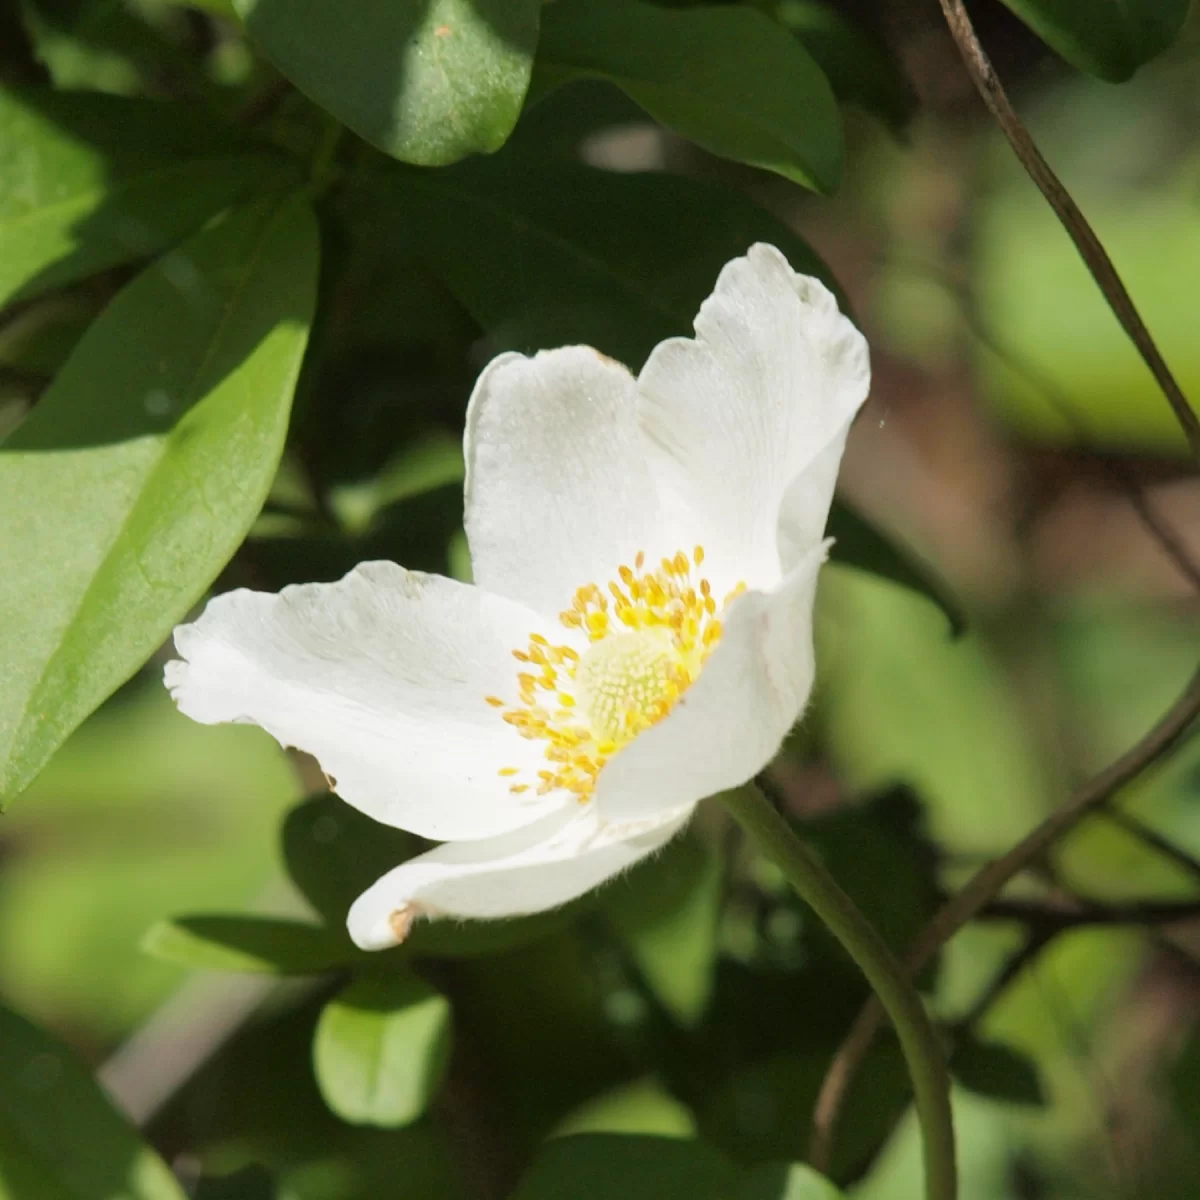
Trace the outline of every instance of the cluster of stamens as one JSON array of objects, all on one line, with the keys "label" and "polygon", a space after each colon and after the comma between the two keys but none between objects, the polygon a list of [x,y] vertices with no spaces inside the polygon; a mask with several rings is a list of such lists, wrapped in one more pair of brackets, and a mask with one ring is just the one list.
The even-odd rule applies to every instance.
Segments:
[{"label": "cluster of stamens", "polygon": [[664,718],[697,676],[723,633],[719,613],[746,588],[741,583],[718,603],[707,578],[692,578],[704,562],[704,550],[697,545],[690,558],[682,551],[649,569],[640,551],[631,566],[621,566],[606,590],[591,582],[577,589],[571,606],[560,614],[561,625],[587,637],[582,653],[568,645],[555,645],[540,634],[531,634],[527,648],[512,652],[521,667],[517,675],[519,707],[491,695],[486,699],[525,739],[546,741],[545,767],[537,771],[537,783],[522,778],[519,767],[503,767],[498,774],[514,778],[509,790],[517,795],[535,789],[540,796],[561,788],[586,802],[607,759],[642,732]]}]

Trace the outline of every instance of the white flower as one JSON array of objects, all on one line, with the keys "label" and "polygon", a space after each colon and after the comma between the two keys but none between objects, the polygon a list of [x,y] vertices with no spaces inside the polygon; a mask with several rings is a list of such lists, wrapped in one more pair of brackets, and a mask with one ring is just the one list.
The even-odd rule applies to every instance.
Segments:
[{"label": "white flower", "polygon": [[180,710],[202,723],[250,722],[315,756],[345,801],[381,822],[447,843],[393,869],[358,898],[348,917],[351,936],[362,948],[383,948],[402,940],[414,916],[500,917],[544,910],[576,897],[664,845],[686,822],[699,799],[745,782],[768,763],[807,702],[813,679],[812,612],[817,574],[827,552],[823,532],[848,428],[869,387],[866,342],[817,280],[794,273],[778,249],[758,244],[725,267],[695,322],[696,339],[672,339],[657,346],[639,377],[588,347],[498,356],[481,375],[470,402],[466,430],[466,523],[476,582],[471,586],[382,562],[364,563],[337,584],[292,586],[276,595],[239,590],[214,598],[198,621],[174,631],[180,660],[168,664],[165,679]]}]

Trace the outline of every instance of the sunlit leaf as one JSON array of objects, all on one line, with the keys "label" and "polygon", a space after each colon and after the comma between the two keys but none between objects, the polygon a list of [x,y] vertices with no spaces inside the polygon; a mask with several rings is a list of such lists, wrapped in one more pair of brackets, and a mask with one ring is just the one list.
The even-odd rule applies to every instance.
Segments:
[{"label": "sunlit leaf", "polygon": [[314,1065],[320,1089],[331,1109],[350,1123],[395,1127],[410,1124],[426,1110],[442,1079],[450,1050],[451,1012],[447,1000],[421,980],[411,975],[396,973],[359,979],[326,1005],[319,1020],[314,1045]]},{"label": "sunlit leaf", "polygon": [[10,1010],[0,1006],[0,1191],[0,1200],[94,1200],[101,1196],[119,1200],[184,1200],[184,1192],[162,1160],[138,1138],[136,1131],[120,1116],[84,1066],[76,1061],[67,1049]]},{"label": "sunlit leaf", "polygon": [[534,87],[540,93],[575,79],[600,78],[616,84],[657,120],[715,154],[773,171],[820,192],[833,192],[841,180],[844,152],[841,118],[828,82],[802,44],[762,14],[749,8],[709,6],[671,10],[636,0],[557,0],[545,9]]},{"label": "sunlit leaf", "polygon": [[352,962],[359,954],[344,934],[304,922],[267,917],[213,915],[178,918],[154,924],[143,938],[142,948],[157,958],[192,969],[278,975],[317,974]]},{"label": "sunlit leaf", "polygon": [[281,185],[294,174],[287,163],[253,147],[188,106],[91,94],[4,90],[0,92],[0,288],[0,304],[29,297],[107,268],[153,255],[198,228],[204,221],[236,200]]},{"label": "sunlit leaf", "polygon": [[0,704],[0,797],[21,791],[70,731],[145,660],[198,598],[237,548],[262,504],[278,464],[314,301],[317,250],[316,223],[304,198],[253,205],[201,232],[132,282],[93,324],[34,411],[0,447],[0,538],[7,559],[0,580],[0,655],[7,666]]},{"label": "sunlit leaf", "polygon": [[282,72],[301,90],[364,139],[395,158],[422,165],[448,164],[472,153],[492,151],[502,145],[517,120],[530,79],[542,0],[355,0],[352,11],[340,0],[233,0],[247,28]]}]

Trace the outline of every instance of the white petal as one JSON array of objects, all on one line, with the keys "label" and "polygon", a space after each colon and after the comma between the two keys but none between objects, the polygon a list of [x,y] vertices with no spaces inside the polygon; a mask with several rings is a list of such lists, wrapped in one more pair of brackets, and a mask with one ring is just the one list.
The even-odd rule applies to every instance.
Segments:
[{"label": "white petal", "polygon": [[657,500],[637,422],[635,382],[625,367],[587,347],[569,347],[526,357],[514,353],[500,356],[480,375],[469,404],[465,440],[467,471],[465,522],[476,583],[554,617],[569,603],[576,588],[591,581],[603,585],[621,563],[630,562],[638,550],[668,552],[646,542],[657,527]]},{"label": "white petal", "polygon": [[518,665],[510,654],[545,626],[537,615],[505,599],[448,579],[407,571],[389,562],[364,563],[339,582],[288,587],[278,595],[238,590],[213,599],[197,622],[177,628],[174,637],[181,660],[167,664],[166,681],[181,712],[202,723],[256,723],[285,745],[313,753],[343,799],[379,821],[437,840],[487,838],[527,825],[571,800],[515,796],[497,770],[507,765],[533,771],[542,765],[540,745],[521,739],[484,698],[490,695],[515,703]]},{"label": "white petal", "polygon": [[698,678],[665,719],[643,733],[611,759],[598,777],[595,801],[602,820],[617,822],[646,819],[746,782],[768,764],[807,703],[814,677],[812,626],[816,581],[827,550],[827,542],[811,550],[774,592],[749,592],[731,604],[722,637]]},{"label": "white petal", "polygon": [[641,418],[666,509],[673,522],[689,517],[722,584],[742,579],[751,587],[772,588],[788,568],[780,565],[776,537],[781,505],[792,481],[834,444],[830,465],[803,500],[814,546],[824,526],[844,432],[869,391],[867,344],[820,281],[795,273],[777,248],[758,243],[746,255],[727,264],[695,321],[696,340],[675,338],[656,347],[638,379]]},{"label": "white petal", "polygon": [[482,842],[443,845],[402,865],[382,877],[355,901],[348,916],[349,933],[357,945],[366,950],[384,949],[401,941],[412,921],[418,917],[501,918],[536,913],[559,906],[587,892],[666,844],[687,821],[692,807],[620,828],[599,824],[593,804],[582,809],[576,804],[574,813],[556,814],[520,832]]}]

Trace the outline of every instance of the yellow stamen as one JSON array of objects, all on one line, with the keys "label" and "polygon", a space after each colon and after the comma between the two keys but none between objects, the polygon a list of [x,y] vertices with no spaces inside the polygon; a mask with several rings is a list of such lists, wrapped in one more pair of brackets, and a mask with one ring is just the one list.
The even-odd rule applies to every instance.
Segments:
[{"label": "yellow stamen", "polygon": [[[543,741],[546,767],[535,772],[537,795],[563,790],[586,803],[606,762],[639,734],[665,717],[698,676],[723,631],[716,613],[744,591],[746,586],[739,583],[719,606],[707,578],[692,579],[691,572],[705,561],[704,547],[695,546],[690,557],[683,551],[661,559],[659,567],[646,571],[646,553],[638,551],[633,566],[621,565],[604,587],[592,582],[579,587],[559,619],[565,630],[587,636],[586,646],[553,645],[544,635],[530,634],[527,647],[512,652],[515,658],[540,670],[517,673],[520,706],[508,708],[497,696],[485,698],[523,738]],[[557,708],[552,712],[534,701],[538,691],[552,694]],[[535,784],[517,782],[508,790],[521,795]],[[507,767],[498,772],[507,778],[519,774],[519,768]]]}]

